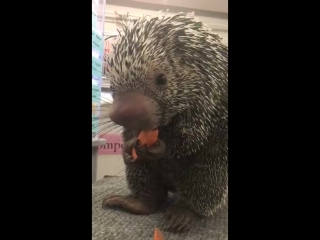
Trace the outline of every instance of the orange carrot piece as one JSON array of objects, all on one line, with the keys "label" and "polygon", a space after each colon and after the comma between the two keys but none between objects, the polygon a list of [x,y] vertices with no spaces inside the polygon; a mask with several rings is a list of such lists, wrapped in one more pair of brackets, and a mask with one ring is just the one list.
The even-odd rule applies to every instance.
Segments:
[{"label": "orange carrot piece", "polygon": [[[145,145],[145,144],[149,147],[153,145],[157,140],[159,131],[157,130],[154,130],[150,131],[141,131],[138,137],[139,140],[141,145]],[[135,160],[137,157],[137,155],[134,148],[132,150],[132,155]]]},{"label": "orange carrot piece", "polygon": [[154,240],[165,240],[163,235],[161,231],[157,228],[155,228],[154,235]]}]

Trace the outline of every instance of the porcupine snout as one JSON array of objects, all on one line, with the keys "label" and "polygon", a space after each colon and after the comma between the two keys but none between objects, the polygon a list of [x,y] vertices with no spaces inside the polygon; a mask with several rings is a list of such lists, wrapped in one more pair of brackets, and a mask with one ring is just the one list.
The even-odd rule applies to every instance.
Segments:
[{"label": "porcupine snout", "polygon": [[135,130],[149,130],[153,129],[157,127],[154,120],[154,107],[151,100],[147,97],[139,93],[129,92],[130,93],[117,94],[114,99],[110,111],[109,116],[111,120],[117,124],[122,126],[128,129]]}]

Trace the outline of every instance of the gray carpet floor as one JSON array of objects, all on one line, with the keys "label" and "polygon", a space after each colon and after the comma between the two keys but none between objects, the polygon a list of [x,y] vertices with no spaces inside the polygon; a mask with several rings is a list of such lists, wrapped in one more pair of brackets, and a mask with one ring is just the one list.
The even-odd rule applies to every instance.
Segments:
[{"label": "gray carpet floor", "polygon": [[92,240],[153,240],[153,235],[155,227],[159,227],[165,236],[165,240],[228,240],[228,210],[227,205],[217,212],[215,216],[211,219],[204,219],[195,223],[192,229],[188,233],[178,234],[172,234],[165,231],[166,221],[162,212],[147,216],[139,216],[130,214],[119,210],[107,209],[103,209],[101,206],[103,198],[111,194],[125,194],[129,193],[124,177],[108,177],[93,184],[92,189]]}]

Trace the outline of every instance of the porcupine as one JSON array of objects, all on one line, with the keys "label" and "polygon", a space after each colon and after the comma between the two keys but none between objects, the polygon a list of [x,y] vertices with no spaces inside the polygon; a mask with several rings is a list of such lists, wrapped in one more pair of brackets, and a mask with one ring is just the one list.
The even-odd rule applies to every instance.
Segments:
[{"label": "porcupine", "polygon": [[[169,220],[167,230],[177,232],[187,231],[198,216],[209,217],[223,204],[227,196],[228,182],[228,47],[222,44],[219,35],[213,33],[201,23],[188,14],[180,13],[170,17],[143,17],[131,24],[123,20],[123,31],[108,59],[111,86],[114,98],[109,115],[111,120],[117,124],[123,126],[123,156],[126,167],[126,179],[132,194],[127,196],[113,195],[106,197],[103,201],[103,207],[119,207],[134,214],[151,214],[157,211],[168,195],[168,190],[177,193],[177,201],[168,207],[165,214]],[[159,130],[158,140],[153,147],[140,146],[137,137],[140,131],[155,129]],[[133,146],[138,156],[137,162],[132,158],[131,154]]]}]

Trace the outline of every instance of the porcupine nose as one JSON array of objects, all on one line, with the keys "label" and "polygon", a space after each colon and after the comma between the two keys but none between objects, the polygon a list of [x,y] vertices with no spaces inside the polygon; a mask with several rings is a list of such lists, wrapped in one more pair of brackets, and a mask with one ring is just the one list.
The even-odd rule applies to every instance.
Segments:
[{"label": "porcupine nose", "polygon": [[147,111],[148,113],[145,96],[135,93],[129,93],[121,95],[115,97],[109,114],[110,119],[117,124],[129,129],[138,129],[142,127],[140,126],[147,121]]},{"label": "porcupine nose", "polygon": [[120,125],[126,126],[128,121],[129,122],[135,121],[135,120],[140,118],[141,112],[140,110],[133,106],[127,106],[132,104],[128,104],[128,105],[120,107],[110,113],[110,119],[116,123]]}]

